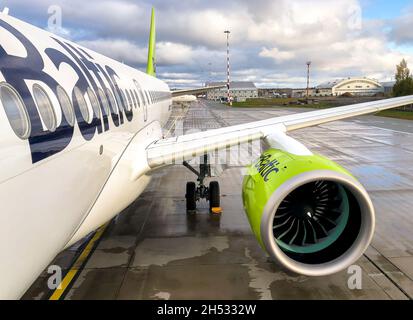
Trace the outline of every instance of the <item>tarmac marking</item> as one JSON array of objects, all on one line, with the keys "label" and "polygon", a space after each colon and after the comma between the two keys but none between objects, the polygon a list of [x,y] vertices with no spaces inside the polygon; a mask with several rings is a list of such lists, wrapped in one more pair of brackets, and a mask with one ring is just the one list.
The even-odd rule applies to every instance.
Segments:
[{"label": "tarmac marking", "polygon": [[186,108],[185,110],[184,108],[184,114],[180,114],[182,115],[176,117],[174,121],[171,125],[169,129],[164,135],[165,138],[168,138],[173,128],[175,128],[176,124],[178,121],[179,120],[183,120],[187,114],[189,109],[190,108]]},{"label": "tarmac marking", "polygon": [[[413,297],[399,284],[397,280],[394,279],[390,272],[386,272],[383,268],[370,257],[369,257],[367,253],[363,253],[364,257],[384,275],[398,290],[410,300],[413,300]],[[379,253],[381,257],[398,270],[403,276],[407,275],[398,268],[398,267],[387,258],[382,255],[379,251],[372,246],[371,246],[373,249]]]},{"label": "tarmac marking", "polygon": [[[93,236],[86,245],[78,257],[75,261],[70,269],[62,280],[60,288],[56,289],[55,290],[50,297],[49,300],[59,300],[63,299],[68,290],[74,282],[86,263],[93,252],[103,234],[110,222],[108,222],[97,230]],[[184,113],[177,117],[165,135],[166,138],[170,133],[176,124],[178,120],[183,120],[188,112],[189,108],[184,109]]]},{"label": "tarmac marking", "polygon": [[86,263],[93,252],[104,232],[109,224],[108,222],[97,230],[93,236],[88,242],[78,257],[73,264],[71,268],[62,280],[60,288],[56,289],[50,297],[49,300],[59,300],[65,297],[64,295],[73,283],[79,273],[83,268]]},{"label": "tarmac marking", "polygon": [[[402,131],[388,128],[380,127],[382,126],[372,125],[368,125],[365,120],[353,120],[353,122],[357,123],[362,124],[371,128],[374,128],[382,130],[396,133],[409,134],[413,134],[412,132],[406,131]],[[378,123],[377,121],[373,121],[372,119],[372,122]],[[411,127],[410,125],[409,127]]]}]

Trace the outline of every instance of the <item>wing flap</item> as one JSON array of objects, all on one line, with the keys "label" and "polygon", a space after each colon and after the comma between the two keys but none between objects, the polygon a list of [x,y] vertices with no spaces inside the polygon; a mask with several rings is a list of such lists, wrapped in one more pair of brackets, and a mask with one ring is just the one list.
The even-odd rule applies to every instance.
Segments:
[{"label": "wing flap", "polygon": [[161,166],[173,164],[182,164],[183,161],[199,156],[211,151],[223,149],[246,142],[258,140],[265,137],[265,133],[260,131],[248,129],[247,130],[230,132],[223,134],[210,135],[210,136],[197,139],[187,140],[185,136],[182,140],[178,138],[175,142],[171,141],[165,144],[161,142],[161,144],[155,143],[148,147],[147,152],[149,167],[154,168]]}]

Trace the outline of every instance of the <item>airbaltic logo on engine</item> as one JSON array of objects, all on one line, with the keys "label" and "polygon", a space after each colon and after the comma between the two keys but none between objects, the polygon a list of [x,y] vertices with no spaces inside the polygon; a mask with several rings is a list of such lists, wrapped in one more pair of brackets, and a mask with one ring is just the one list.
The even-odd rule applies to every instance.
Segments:
[{"label": "airbaltic logo on engine", "polygon": [[260,157],[260,158],[258,162],[256,163],[255,167],[260,175],[261,175],[266,183],[269,179],[269,175],[274,172],[278,174],[279,170],[277,166],[281,163],[276,159],[271,160],[272,155],[270,154],[265,154]]}]

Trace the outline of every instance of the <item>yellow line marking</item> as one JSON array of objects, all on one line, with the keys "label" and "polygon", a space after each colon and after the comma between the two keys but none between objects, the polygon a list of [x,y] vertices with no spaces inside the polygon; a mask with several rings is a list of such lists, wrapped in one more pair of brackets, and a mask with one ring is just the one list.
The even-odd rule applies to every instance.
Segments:
[{"label": "yellow line marking", "polygon": [[76,260],[72,267],[69,271],[65,276],[60,285],[60,287],[55,290],[49,299],[50,300],[59,300],[62,296],[77,274],[80,271],[83,264],[87,259],[91,253],[93,248],[97,241],[101,238],[109,223],[106,224],[99,228],[94,235],[89,241],[85,247],[82,252]]},{"label": "yellow line marking", "polygon": [[168,138],[173,128],[174,129],[176,125],[176,124],[178,121],[179,120],[183,120],[187,114],[189,110],[189,106],[188,109],[187,107],[185,111],[184,109],[184,114],[177,116],[167,132],[164,135],[165,138]]},{"label": "yellow line marking", "polygon": [[168,138],[173,128],[175,127],[178,120],[182,120],[183,118],[183,116],[180,116],[176,117],[176,118],[167,132],[164,136],[166,137],[164,138]]}]

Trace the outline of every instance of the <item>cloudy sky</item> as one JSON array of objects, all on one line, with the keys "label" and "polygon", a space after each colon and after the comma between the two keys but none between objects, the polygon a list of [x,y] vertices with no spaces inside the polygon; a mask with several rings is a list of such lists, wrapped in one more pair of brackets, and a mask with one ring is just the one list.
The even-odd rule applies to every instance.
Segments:
[{"label": "cloudy sky", "polygon": [[315,85],[326,80],[354,76],[367,76],[383,81],[390,81],[394,76],[395,65],[404,57],[413,68],[413,2],[409,0],[293,0],[141,0],[0,0],[0,6],[10,7],[10,14],[43,28],[48,28],[49,12],[55,11],[54,4],[62,9],[62,28],[58,30],[60,34],[89,48],[143,70],[146,63],[147,42],[151,7],[155,6],[157,19],[157,48],[158,76],[168,82],[171,87],[197,87],[208,81],[225,80],[226,64],[226,40],[223,30],[231,29],[231,46],[232,76],[234,80],[251,80],[261,87],[305,87],[306,61],[312,60],[312,84]]}]

